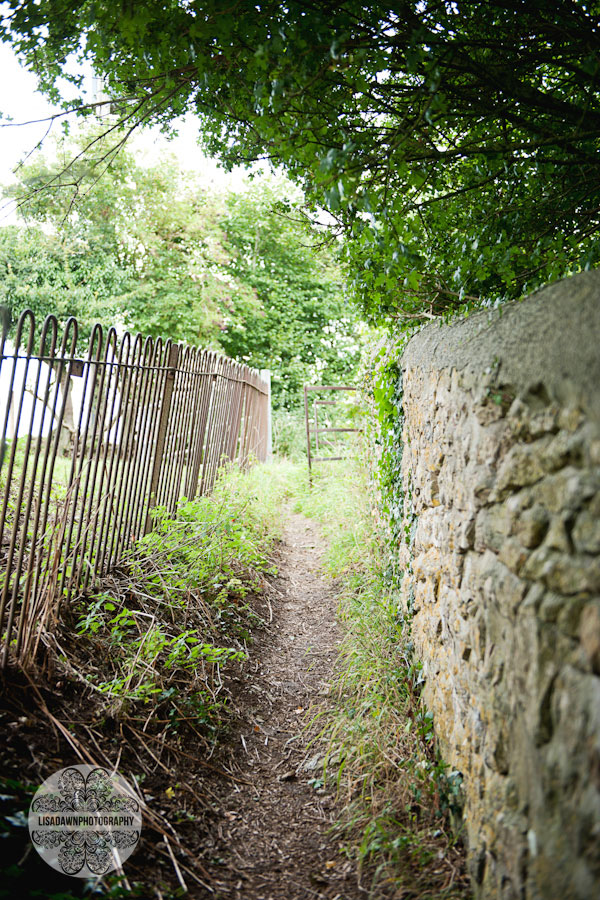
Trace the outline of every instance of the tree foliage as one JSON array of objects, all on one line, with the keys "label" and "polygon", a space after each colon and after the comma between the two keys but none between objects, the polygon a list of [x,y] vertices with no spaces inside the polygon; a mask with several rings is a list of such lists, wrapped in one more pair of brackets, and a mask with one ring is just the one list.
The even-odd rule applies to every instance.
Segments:
[{"label": "tree foliage", "polygon": [[14,324],[20,313],[27,308],[32,309],[39,324],[49,314],[54,314],[63,322],[70,316],[78,316],[84,335],[94,321],[112,322],[117,312],[118,297],[129,288],[127,274],[108,253],[92,254],[88,247],[74,241],[66,241],[53,234],[47,234],[36,226],[22,227],[13,225],[0,228],[0,304],[8,308]]},{"label": "tree foliage", "polygon": [[600,4],[595,0],[513,0],[406,0],[396,3],[332,0],[279,3],[242,0],[228,5],[220,0],[176,0],[111,3],[100,0],[10,0],[2,34],[37,71],[46,90],[54,90],[69,51],[86,57],[106,80],[111,97],[122,99],[121,116],[126,128],[144,120],[166,123],[190,109],[200,116],[206,147],[229,163],[267,158],[285,166],[316,204],[327,207],[351,240],[345,244],[357,291],[373,320],[390,315],[408,319],[440,314],[466,301],[511,297],[572,270],[599,263],[600,195]]},{"label": "tree foliage", "polygon": [[339,383],[353,377],[358,362],[359,346],[356,334],[356,312],[345,295],[339,267],[330,251],[316,247],[317,237],[287,198],[285,185],[275,183],[271,186],[259,186],[245,194],[230,196],[227,216],[223,221],[232,258],[230,270],[236,280],[252,287],[258,302],[244,317],[227,323],[220,342],[230,357],[244,360],[254,367],[273,369],[272,388],[277,405],[291,407],[298,402],[304,382]]},{"label": "tree foliage", "polygon": [[[52,247],[55,291],[46,299],[55,301],[57,291],[70,296],[53,308],[65,307],[86,322],[98,318],[106,321],[114,317],[130,330],[201,344],[214,344],[225,315],[240,315],[255,302],[251,288],[231,278],[227,266],[229,260],[219,222],[225,208],[223,198],[200,189],[191,175],[184,178],[175,161],[169,158],[158,165],[146,167],[138,165],[130,153],[107,154],[107,141],[96,128],[78,133],[74,139],[60,142],[51,158],[40,154],[21,170],[20,182],[7,192],[29,198],[20,206],[20,214],[30,226],[37,224],[46,228],[46,236],[38,235],[42,256]],[[18,244],[33,242],[36,233],[30,230],[28,237],[13,235]],[[20,279],[31,286],[26,267]],[[93,141],[94,153],[81,153]],[[17,261],[8,259],[5,265],[15,267]]]},{"label": "tree foliage", "polygon": [[258,179],[249,190],[228,196],[200,186],[190,173],[182,173],[172,158],[156,166],[142,167],[124,150],[105,161],[107,140],[100,136],[92,155],[80,151],[99,136],[96,128],[59,143],[54,157],[39,155],[21,170],[21,179],[8,193],[29,198],[19,209],[28,226],[0,228],[0,297],[15,316],[29,306],[42,318],[49,313],[78,316],[84,332],[97,320],[147,334],[218,348],[254,367],[272,369],[275,405],[297,404],[303,381],[323,377],[336,381],[352,377],[357,360],[354,316],[343,293],[340,270],[331,252],[317,246],[319,238],[296,207],[300,199],[288,181]]}]

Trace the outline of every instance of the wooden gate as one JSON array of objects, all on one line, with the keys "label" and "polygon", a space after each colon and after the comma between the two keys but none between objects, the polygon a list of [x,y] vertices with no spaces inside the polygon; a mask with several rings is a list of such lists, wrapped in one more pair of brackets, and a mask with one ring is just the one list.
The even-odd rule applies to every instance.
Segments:
[{"label": "wooden gate", "polygon": [[[312,482],[312,462],[321,462],[338,461],[346,458],[346,456],[320,456],[321,447],[329,445],[327,438],[320,439],[320,436],[329,433],[346,433],[359,432],[363,429],[353,427],[319,426],[319,407],[333,407],[337,405],[338,399],[321,400],[316,397],[313,400],[313,425],[309,416],[309,392],[324,392],[357,391],[356,386],[340,385],[312,385],[304,384],[304,403],[309,482]],[[314,436],[315,442],[315,451],[317,455],[313,455],[311,441]]]}]

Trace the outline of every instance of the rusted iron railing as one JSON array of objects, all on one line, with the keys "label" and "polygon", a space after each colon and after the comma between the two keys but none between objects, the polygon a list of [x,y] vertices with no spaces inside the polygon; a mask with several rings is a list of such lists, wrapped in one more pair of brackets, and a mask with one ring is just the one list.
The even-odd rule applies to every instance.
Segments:
[{"label": "rusted iron railing", "polygon": [[[339,461],[346,458],[345,456],[313,456],[311,440],[314,435],[316,453],[320,453],[320,435],[325,435],[329,433],[358,433],[363,429],[352,427],[320,426],[318,416],[319,407],[325,406],[334,407],[339,403],[336,399],[328,400],[323,400],[316,397],[313,400],[313,415],[314,425],[310,424],[309,407],[309,392],[356,392],[356,387],[347,385],[312,385],[304,384],[304,403],[309,483],[312,483],[312,466],[314,462],[322,462]],[[328,438],[321,439],[321,444],[328,445]]]},{"label": "rusted iron railing", "polygon": [[79,324],[71,317],[61,332],[56,317],[48,316],[37,339],[33,312],[23,312],[10,342],[7,316],[4,312],[0,356],[0,554],[0,671],[12,656],[24,665],[35,656],[42,631],[51,630],[60,602],[74,597],[114,566],[139,537],[152,528],[151,508],[161,505],[174,515],[180,498],[192,499],[211,490],[222,461],[230,460],[245,468],[253,458],[264,461],[267,451],[267,428],[270,399],[268,385],[255,370],[209,351],[127,333],[119,337],[116,330],[94,325],[84,355],[77,354]]}]

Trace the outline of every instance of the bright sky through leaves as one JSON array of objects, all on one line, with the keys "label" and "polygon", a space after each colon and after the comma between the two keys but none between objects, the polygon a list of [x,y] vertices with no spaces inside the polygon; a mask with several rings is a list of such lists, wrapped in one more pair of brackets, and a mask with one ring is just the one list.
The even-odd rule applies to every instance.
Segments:
[{"label": "bright sky through leaves", "polygon": [[[4,85],[0,107],[3,118],[0,122],[0,185],[15,182],[13,170],[43,139],[46,150],[51,145],[51,136],[61,134],[60,118],[53,123],[50,133],[48,129],[50,122],[44,120],[60,111],[59,107],[50,103],[38,90],[35,76],[23,68],[11,48],[0,42],[0,84]],[[201,174],[208,185],[213,184],[218,190],[230,186],[239,191],[246,177],[241,168],[228,175],[214,161],[204,156],[197,145],[198,122],[192,118],[182,123],[178,137],[169,141],[156,129],[150,129],[138,134],[134,141],[136,149],[149,163],[156,163],[166,153],[175,155],[182,168],[193,170]],[[14,203],[0,212],[0,226],[15,220]],[[8,124],[10,116],[15,123],[33,122],[31,124]],[[87,88],[91,91],[91,75],[87,80]],[[73,89],[66,85],[66,94],[72,93]]]}]

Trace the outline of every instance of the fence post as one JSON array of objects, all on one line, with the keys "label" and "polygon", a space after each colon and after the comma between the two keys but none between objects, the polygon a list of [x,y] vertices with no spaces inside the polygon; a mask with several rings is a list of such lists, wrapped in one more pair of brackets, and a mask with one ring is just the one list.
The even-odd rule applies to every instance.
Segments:
[{"label": "fence post", "polygon": [[307,448],[308,471],[309,481],[309,485],[312,485],[312,473],[311,444],[308,407],[308,388],[307,384],[304,384],[304,399],[305,421]]},{"label": "fence post", "polygon": [[164,384],[156,446],[150,485],[150,494],[144,531],[145,535],[151,530],[152,522],[150,511],[156,504],[156,499],[163,457],[170,412],[176,369],[179,353],[179,346],[175,344],[170,344],[167,362],[167,370]]},{"label": "fence post", "polygon": [[267,421],[266,444],[266,460],[267,462],[272,460],[272,420],[271,397],[271,372],[267,369],[260,369],[260,376],[264,382],[266,382],[268,390],[267,395]]}]

